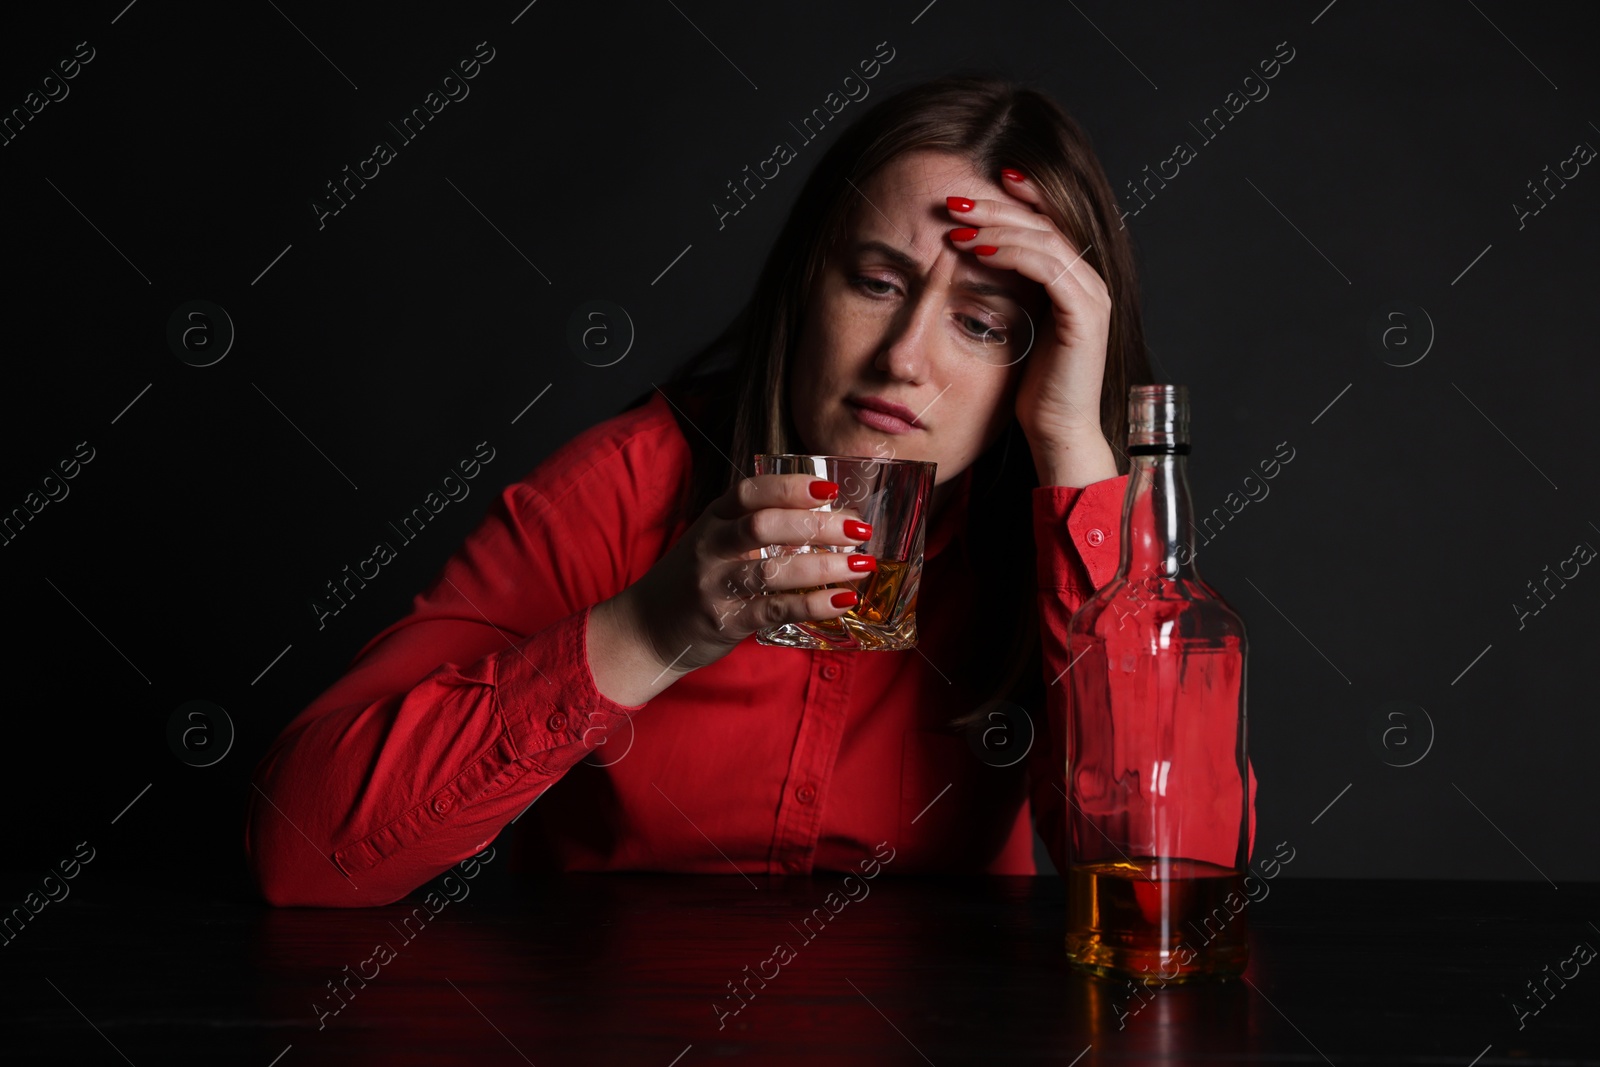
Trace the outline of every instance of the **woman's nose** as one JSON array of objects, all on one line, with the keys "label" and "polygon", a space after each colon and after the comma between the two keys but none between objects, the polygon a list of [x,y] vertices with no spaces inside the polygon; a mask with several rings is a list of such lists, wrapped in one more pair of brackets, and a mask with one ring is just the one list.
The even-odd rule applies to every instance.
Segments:
[{"label": "woman's nose", "polygon": [[876,364],[879,369],[894,377],[910,381],[918,381],[926,374],[928,345],[936,333],[939,310],[938,303],[924,294],[916,303],[905,306],[901,314],[892,321],[889,334],[883,339]]}]

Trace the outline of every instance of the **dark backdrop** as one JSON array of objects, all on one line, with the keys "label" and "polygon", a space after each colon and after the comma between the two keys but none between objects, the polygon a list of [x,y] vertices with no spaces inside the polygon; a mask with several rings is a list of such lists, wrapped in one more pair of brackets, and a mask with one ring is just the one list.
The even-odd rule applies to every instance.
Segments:
[{"label": "dark backdrop", "polygon": [[[716,335],[738,309],[805,173],[863,104],[854,104],[735,217],[711,205],[884,42],[894,52],[868,97],[957,66],[978,65],[1044,86],[1085,123],[1131,216],[1157,376],[1189,386],[1195,414],[1191,482],[1198,509],[1222,508],[1199,564],[1251,626],[1251,752],[1260,776],[1261,841],[1294,844],[1293,875],[1594,879],[1594,597],[1600,584],[1573,556],[1579,542],[1600,546],[1587,424],[1595,395],[1598,176],[1575,145],[1600,145],[1591,26],[1581,5],[1344,0],[1218,5],[1024,2],[758,5],[702,0],[630,4],[373,5],[361,12],[286,2],[228,6],[111,1],[7,17],[0,107],[25,109],[30,91],[60,97],[10,128],[0,154],[7,262],[3,510],[62,492],[0,547],[8,610],[5,765],[7,901],[86,840],[110,866],[153,864],[176,880],[242,880],[241,829],[249,772],[269,741],[434,574],[498,490],[580,430],[615,413]],[[321,630],[309,603],[482,440],[496,450],[483,475]],[[168,740],[174,709],[197,699],[224,709],[237,734],[219,763],[186,766]],[[493,56],[410,144],[389,129],[465,58]],[[397,153],[338,213],[319,219],[312,202],[384,139]],[[592,299],[612,302],[608,350],[573,348],[568,326]],[[168,324],[194,300],[225,310],[234,338],[218,363],[228,330],[214,309],[175,345]],[[1565,567],[1572,579],[1537,603],[1527,585]],[[191,749],[226,730],[192,719]],[[69,82],[42,80],[90,48]],[[1198,127],[1218,107],[1228,121],[1211,139]],[[1292,452],[1270,481],[1249,475]],[[1276,56],[1275,78],[1245,82]],[[64,459],[75,478],[44,482]]]}]

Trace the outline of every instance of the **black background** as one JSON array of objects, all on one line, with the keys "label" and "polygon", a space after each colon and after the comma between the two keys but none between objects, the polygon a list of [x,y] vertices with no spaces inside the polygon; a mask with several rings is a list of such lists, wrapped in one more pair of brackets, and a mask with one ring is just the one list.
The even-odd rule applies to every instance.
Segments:
[{"label": "black background", "polygon": [[[1280,4],[937,3],[760,5],[710,2],[320,8],[111,2],[34,11],[0,39],[0,107],[8,112],[83,40],[96,54],[0,154],[7,266],[1,511],[10,512],[83,440],[96,457],[0,554],[8,610],[4,764],[9,901],[86,839],[109,864],[243,887],[242,828],[250,771],[268,743],[433,576],[499,490],[582,429],[615,413],[717,334],[738,309],[803,177],[843,123],[836,123],[721,230],[711,204],[885,40],[896,54],[844,122],[896,87],[958,67],[982,67],[1045,87],[1086,125],[1117,191],[1187,140],[1199,153],[1130,223],[1139,253],[1156,374],[1189,387],[1194,411],[1193,498],[1209,512],[1285,441],[1295,457],[1199,554],[1202,572],[1249,621],[1251,753],[1260,778],[1260,841],[1295,843],[1290,875],[1592,879],[1600,875],[1593,820],[1595,590],[1587,570],[1519,630],[1513,604],[1583,541],[1600,545],[1588,427],[1595,393],[1596,196],[1589,166],[1521,229],[1512,204],[1581,142],[1600,146],[1590,19],[1582,5],[1335,2]],[[484,439],[497,450],[483,476],[321,631],[309,601]],[[309,203],[485,40],[495,59],[321,230]],[[224,306],[238,333],[226,358],[204,369],[181,362],[165,338],[173,310],[196,298]],[[215,766],[187,767],[167,746],[167,719],[182,702],[199,699],[225,707],[238,735]],[[625,307],[637,333],[626,359],[591,367],[566,342],[573,311],[594,298]],[[1211,144],[1191,129],[1282,42],[1295,57]],[[1413,309],[1385,349],[1368,338],[1380,311],[1397,300]]]}]

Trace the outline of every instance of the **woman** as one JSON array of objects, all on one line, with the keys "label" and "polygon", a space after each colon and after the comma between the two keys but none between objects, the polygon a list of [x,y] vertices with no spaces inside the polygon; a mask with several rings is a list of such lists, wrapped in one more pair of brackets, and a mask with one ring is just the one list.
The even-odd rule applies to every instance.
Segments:
[{"label": "woman", "polygon": [[[684,367],[671,384],[569,442],[503,494],[407,616],[376,635],[342,678],[292,721],[259,765],[246,832],[250,866],[270,903],[351,907],[392,902],[485,847],[513,822],[513,867],[566,870],[652,869],[757,875],[887,865],[895,871],[1034,873],[1029,816],[1062,866],[1064,638],[1070,614],[1115,572],[1127,465],[1118,466],[1129,384],[1149,382],[1131,253],[1107,180],[1079,128],[1048,97],[989,78],[946,78],[911,88],[877,105],[839,138],[804,185],[742,317],[723,339],[740,342],[733,368],[697,375],[720,345]],[[758,552],[763,544],[860,544],[844,517],[812,511],[835,488],[804,475],[751,476],[755,452],[875,455],[937,462],[914,651],[843,653],[761,646],[749,635],[775,623],[836,618],[848,610],[858,553],[805,553],[764,574]]]}]

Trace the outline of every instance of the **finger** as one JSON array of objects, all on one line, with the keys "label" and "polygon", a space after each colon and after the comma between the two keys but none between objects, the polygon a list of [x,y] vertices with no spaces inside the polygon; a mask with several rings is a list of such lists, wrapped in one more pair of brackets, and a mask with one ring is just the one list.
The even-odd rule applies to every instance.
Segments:
[{"label": "finger", "polygon": [[872,536],[872,529],[852,510],[800,510],[792,508],[762,508],[716,524],[708,534],[705,547],[716,558],[730,560],[746,558],[751,551],[771,546],[857,546],[867,542]]},{"label": "finger", "polygon": [[1079,296],[1099,300],[1107,298],[1108,290],[1103,279],[1087,260],[1085,251],[1079,251],[1071,240],[1054,230],[1047,232],[1030,228],[998,226],[952,230],[949,237],[955,246],[975,254],[980,262],[992,266],[1013,269],[1044,286],[1054,298],[1070,300]]},{"label": "finger", "polygon": [[722,574],[721,589],[727,596],[745,598],[773,593],[815,589],[820,586],[857,582],[877,569],[877,559],[868,553],[820,551],[785,555],[730,564]]},{"label": "finger", "polygon": [[1022,172],[1013,168],[1004,168],[1000,171],[1001,177],[1000,185],[1008,194],[1038,209],[1043,209],[1046,203],[1042,188],[1034,183]]},{"label": "finger", "polygon": [[838,618],[844,615],[859,602],[859,595],[854,590],[825,588],[803,593],[778,593],[752,598],[735,605],[726,618],[740,630],[750,633],[776,626]]},{"label": "finger", "polygon": [[771,507],[810,509],[823,506],[838,495],[839,487],[835,483],[806,474],[758,474],[743,478],[727,492],[712,502],[707,510],[716,518],[732,520],[750,511]]},{"label": "finger", "polygon": [[961,226],[1009,225],[1044,230],[1056,230],[1055,223],[1047,216],[1030,205],[1012,200],[1004,200],[953,196],[946,199],[946,206],[949,217]]},{"label": "finger", "polygon": [[[980,227],[958,227],[947,232],[953,244],[965,251],[976,251],[981,248],[1005,245],[1018,245],[1031,248],[1055,257],[1065,266],[1082,264],[1089,267],[1085,252],[1079,249],[1074,241],[1053,227],[1046,229],[1013,225],[994,224]],[[993,253],[978,252],[981,262],[988,262],[987,257]]]},{"label": "finger", "polygon": [[1031,180],[1022,172],[1013,168],[1001,168],[999,184],[1008,197],[1028,205],[1030,209],[1044,217],[1051,217],[1047,199],[1042,188]]}]

